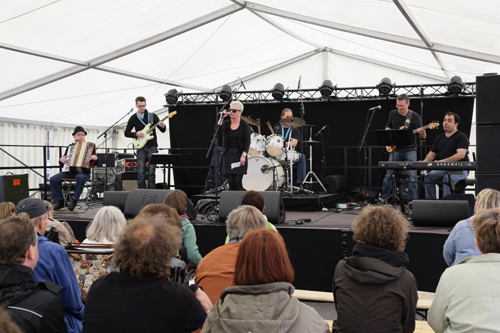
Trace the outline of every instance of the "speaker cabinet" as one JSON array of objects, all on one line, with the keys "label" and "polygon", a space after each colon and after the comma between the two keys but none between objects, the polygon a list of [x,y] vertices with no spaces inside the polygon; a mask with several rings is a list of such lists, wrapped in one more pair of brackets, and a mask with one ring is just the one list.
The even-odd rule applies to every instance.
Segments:
[{"label": "speaker cabinet", "polygon": [[[274,224],[284,223],[286,219],[286,213],[281,192],[277,191],[259,191],[259,193],[263,195],[265,208],[263,214],[267,216],[268,221]],[[241,205],[241,201],[246,191],[225,191],[221,193],[219,209],[219,222],[225,223],[227,217],[231,211]]]},{"label": "speaker cabinet", "polygon": [[0,176],[0,202],[12,202],[16,205],[22,200],[28,197],[29,195],[28,174],[21,175],[8,175]]},{"label": "speaker cabinet", "polygon": [[346,179],[341,175],[332,175],[325,177],[322,182],[326,189],[327,189],[328,193],[333,193],[331,194],[345,192],[346,188]]},{"label": "speaker cabinet", "polygon": [[[130,191],[130,194],[127,196],[124,209],[124,213],[126,217],[134,217],[146,206],[150,204],[162,204],[165,197],[168,193],[172,191],[168,189],[135,189]],[[196,211],[193,206],[191,201],[188,198],[187,205],[187,210],[186,214],[188,215],[189,219],[196,219]]]},{"label": "speaker cabinet", "polygon": [[477,162],[477,174],[486,174],[499,173],[500,158],[500,154],[494,153],[498,148],[497,141],[500,136],[500,124],[485,124],[476,126],[476,140]]},{"label": "speaker cabinet", "polygon": [[498,102],[498,93],[500,90],[500,75],[485,75],[476,77],[476,87],[477,91],[476,100],[476,121],[478,125],[482,123],[500,123],[500,113],[497,106]]},{"label": "speaker cabinet", "polygon": [[125,206],[125,205],[127,198],[130,193],[130,191],[105,191],[104,194],[103,201],[103,205],[106,206],[115,206],[119,208],[123,213]]},{"label": "speaker cabinet", "polygon": [[413,200],[413,225],[418,226],[430,226],[453,227],[458,221],[469,218],[469,204],[467,200],[417,200]]},{"label": "speaker cabinet", "polygon": [[499,190],[500,192],[500,174],[476,174],[476,193],[478,193],[482,190],[486,188],[490,188],[492,189]]}]

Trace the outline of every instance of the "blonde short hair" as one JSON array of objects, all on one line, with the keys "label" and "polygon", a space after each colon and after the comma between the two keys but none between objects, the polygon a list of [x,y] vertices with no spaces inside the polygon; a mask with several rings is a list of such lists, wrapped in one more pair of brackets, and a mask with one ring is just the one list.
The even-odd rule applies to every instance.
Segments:
[{"label": "blonde short hair", "polygon": [[476,201],[476,210],[486,209],[499,208],[500,208],[500,192],[496,190],[488,188],[484,188],[477,196]]},{"label": "blonde short hair", "polygon": [[233,101],[230,103],[230,107],[232,105],[237,105],[239,110],[243,111],[244,107],[244,105],[239,101]]}]

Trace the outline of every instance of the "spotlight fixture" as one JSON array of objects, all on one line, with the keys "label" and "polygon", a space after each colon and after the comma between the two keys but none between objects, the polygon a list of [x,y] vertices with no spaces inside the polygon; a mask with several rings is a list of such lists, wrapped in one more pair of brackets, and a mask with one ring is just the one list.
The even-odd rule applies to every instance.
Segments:
[{"label": "spotlight fixture", "polygon": [[384,77],[380,82],[380,83],[376,85],[376,87],[381,95],[389,95],[392,90],[394,86],[391,81],[388,77]]},{"label": "spotlight fixture", "polygon": [[221,88],[220,92],[218,94],[221,99],[225,102],[231,100],[232,92],[232,90],[230,86],[228,85],[223,85]]},{"label": "spotlight fixture", "polygon": [[464,88],[464,84],[462,80],[459,76],[454,76],[448,81],[447,86],[448,92],[452,94],[457,95],[461,93]]},{"label": "spotlight fixture", "polygon": [[334,87],[332,81],[330,80],[324,80],[322,84],[319,88],[320,94],[321,92],[322,97],[326,97],[325,98],[331,95],[333,91]]},{"label": "spotlight fixture", "polygon": [[284,88],[283,84],[279,83],[278,83],[276,84],[275,84],[271,92],[273,97],[276,101],[280,101],[283,99],[284,95]]},{"label": "spotlight fixture", "polygon": [[179,95],[178,91],[174,88],[175,89],[170,89],[165,95],[166,101],[168,105],[174,105],[177,103]]}]

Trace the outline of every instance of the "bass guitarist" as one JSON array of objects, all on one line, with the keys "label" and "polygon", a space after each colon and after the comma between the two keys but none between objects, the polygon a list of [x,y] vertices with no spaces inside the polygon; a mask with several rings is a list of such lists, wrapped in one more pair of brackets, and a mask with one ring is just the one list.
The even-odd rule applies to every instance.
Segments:
[{"label": "bass guitarist", "polygon": [[[426,131],[422,127],[422,121],[419,114],[409,109],[410,99],[407,94],[399,94],[396,99],[396,104],[397,110],[392,110],[389,114],[388,121],[386,125],[386,130],[395,129],[407,129],[416,130],[420,136],[422,141],[426,139]],[[409,146],[402,146],[393,148],[389,156],[389,161],[417,161],[417,155],[415,137],[413,139],[413,144]],[[379,197],[379,201],[384,202],[391,195],[393,182],[392,180],[393,170],[387,170],[382,185],[382,190]],[[407,170],[410,174],[409,194],[408,199],[410,201],[417,197],[417,170]]]},{"label": "bass guitarist", "polygon": [[[135,99],[135,101],[138,112],[130,117],[125,132],[125,137],[142,139],[147,134],[141,131],[149,124],[153,125],[157,124],[159,129],[163,134],[166,130],[166,127],[156,114],[148,112],[146,108],[146,99],[140,96]],[[138,188],[146,188],[146,165],[148,164],[148,188],[153,189],[155,188],[156,181],[155,176],[155,165],[149,164],[152,154],[158,152],[158,145],[155,128],[154,127],[151,133],[152,138],[146,142],[144,146],[137,150],[137,175]],[[135,128],[135,132],[131,131]]]}]

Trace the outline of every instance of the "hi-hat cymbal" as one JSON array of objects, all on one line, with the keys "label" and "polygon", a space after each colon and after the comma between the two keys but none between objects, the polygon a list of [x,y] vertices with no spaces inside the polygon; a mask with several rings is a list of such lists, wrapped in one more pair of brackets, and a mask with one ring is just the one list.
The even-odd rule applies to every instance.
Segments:
[{"label": "hi-hat cymbal", "polygon": [[315,143],[321,143],[321,141],[309,140],[307,141],[303,141],[303,143],[307,144],[312,143],[310,144]]},{"label": "hi-hat cymbal", "polygon": [[305,121],[300,118],[296,117],[287,117],[289,118],[285,118],[281,119],[279,123],[284,126],[286,127],[290,127],[295,128],[303,126],[305,123]]},{"label": "hi-hat cymbal", "polygon": [[249,125],[260,126],[260,119],[256,120],[254,120],[249,117],[244,116],[240,116],[240,118],[246,121]]}]

